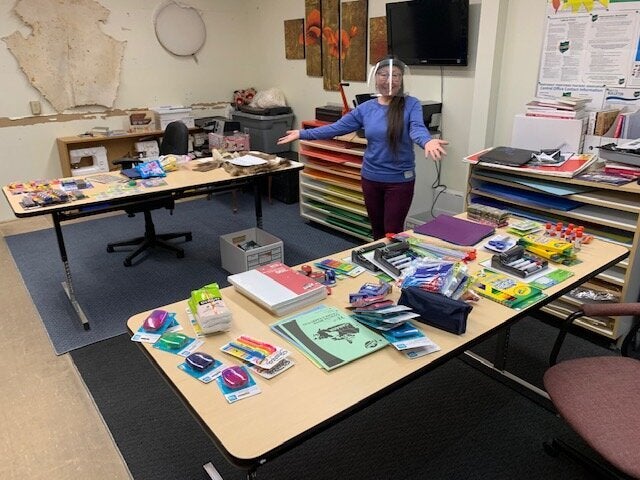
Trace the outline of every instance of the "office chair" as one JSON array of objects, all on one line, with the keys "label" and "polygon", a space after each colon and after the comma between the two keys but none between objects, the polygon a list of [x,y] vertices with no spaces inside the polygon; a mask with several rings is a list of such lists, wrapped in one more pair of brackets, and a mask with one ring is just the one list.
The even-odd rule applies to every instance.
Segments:
[{"label": "office chair", "polygon": [[[134,258],[147,249],[153,247],[159,247],[176,252],[178,258],[184,258],[184,250],[168,242],[168,240],[184,237],[186,242],[192,240],[192,232],[181,232],[160,234],[156,233],[151,214],[153,209],[165,208],[173,212],[176,203],[170,194],[165,197],[156,198],[148,201],[143,201],[124,210],[130,217],[137,213],[143,213],[145,221],[145,230],[144,235],[127,240],[107,244],[107,252],[115,252],[114,247],[140,245],[137,249],[126,257],[123,264],[130,267]],[[188,128],[183,122],[178,121],[167,124],[159,149],[161,155],[174,154],[185,155],[188,151]],[[114,164],[119,164],[124,168],[129,168],[141,160],[125,158],[113,161]]]},{"label": "office chair", "polygon": [[[544,443],[545,451],[556,457],[561,451],[595,471],[605,478],[640,478],[640,360],[628,357],[631,344],[635,342],[640,322],[640,303],[585,303],[580,310],[569,315],[561,327],[550,357],[551,367],[544,374],[544,386],[559,414],[569,425],[601,458],[595,459],[579,451],[571,445],[558,438]],[[606,356],[566,360],[556,364],[557,357],[570,325],[577,318],[584,315],[599,316],[629,315],[634,316],[631,329],[621,343],[621,357]]]}]

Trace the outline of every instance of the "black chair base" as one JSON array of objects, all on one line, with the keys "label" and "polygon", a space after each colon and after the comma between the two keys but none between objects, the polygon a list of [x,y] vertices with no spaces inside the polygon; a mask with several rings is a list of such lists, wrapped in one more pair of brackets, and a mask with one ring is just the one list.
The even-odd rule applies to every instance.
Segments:
[{"label": "black chair base", "polygon": [[114,252],[116,247],[140,245],[137,249],[126,257],[123,263],[126,267],[131,266],[133,259],[147,249],[158,247],[175,252],[178,258],[184,258],[184,250],[166,241],[184,237],[186,242],[192,240],[192,232],[185,232],[161,234],[156,234],[150,211],[144,211],[145,223],[145,235],[124,241],[109,243],[107,246],[107,252],[111,253]]}]

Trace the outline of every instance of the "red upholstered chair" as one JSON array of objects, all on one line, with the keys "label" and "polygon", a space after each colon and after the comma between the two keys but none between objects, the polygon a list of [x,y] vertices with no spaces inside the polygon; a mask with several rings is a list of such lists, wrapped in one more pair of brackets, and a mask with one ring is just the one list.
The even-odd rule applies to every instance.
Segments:
[{"label": "red upholstered chair", "polygon": [[[640,322],[640,303],[584,304],[582,309],[568,316],[561,328],[550,358],[551,368],[544,374],[544,385],[553,403],[560,415],[569,425],[601,458],[596,460],[584,454],[562,440],[555,439],[544,444],[546,451],[555,456],[561,451],[609,478],[640,478],[640,360],[628,357],[630,344],[634,341]],[[594,316],[634,315],[632,326],[621,346],[621,356],[605,356],[567,360],[556,364],[557,356],[570,325],[575,319],[583,315]]]}]

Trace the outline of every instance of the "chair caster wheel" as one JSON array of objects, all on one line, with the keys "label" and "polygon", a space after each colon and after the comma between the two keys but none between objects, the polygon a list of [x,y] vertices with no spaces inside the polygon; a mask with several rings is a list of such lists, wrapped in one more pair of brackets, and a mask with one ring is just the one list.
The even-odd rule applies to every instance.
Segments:
[{"label": "chair caster wheel", "polygon": [[108,253],[110,253],[114,252],[114,250],[113,246],[109,245],[108,244],[107,249],[106,247]]},{"label": "chair caster wheel", "polygon": [[190,234],[186,235],[185,236],[185,241],[192,241],[192,235]]},{"label": "chair caster wheel", "polygon": [[551,441],[547,441],[543,442],[543,447],[546,453],[551,456],[554,457],[558,457],[558,456],[560,452],[558,448],[553,441],[552,439]]},{"label": "chair caster wheel", "polygon": [[181,258],[180,259],[185,257],[185,256],[184,252],[177,252],[177,258]]},{"label": "chair caster wheel", "polygon": [[131,260],[125,259],[123,262],[124,266],[127,267],[131,266],[132,264]]}]

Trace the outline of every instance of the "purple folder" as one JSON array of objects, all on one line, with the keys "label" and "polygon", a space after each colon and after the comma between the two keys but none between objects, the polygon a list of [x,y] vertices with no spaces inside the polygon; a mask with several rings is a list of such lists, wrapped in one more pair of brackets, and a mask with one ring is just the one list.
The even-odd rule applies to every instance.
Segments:
[{"label": "purple folder", "polygon": [[446,215],[438,215],[436,218],[426,223],[415,228],[413,232],[438,238],[457,245],[468,246],[474,245],[488,236],[494,234],[495,229],[491,226],[470,221]]}]

